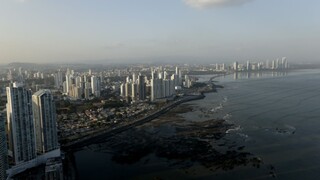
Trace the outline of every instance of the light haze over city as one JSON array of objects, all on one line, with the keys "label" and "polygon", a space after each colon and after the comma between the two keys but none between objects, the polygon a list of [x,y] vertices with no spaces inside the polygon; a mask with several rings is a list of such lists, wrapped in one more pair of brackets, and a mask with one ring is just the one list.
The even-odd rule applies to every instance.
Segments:
[{"label": "light haze over city", "polygon": [[320,1],[311,0],[175,0],[38,0],[0,0],[0,64],[15,62],[56,63],[87,63],[94,62],[99,63],[174,62],[225,62],[274,59],[278,57],[286,56],[293,62],[318,62],[320,41]]}]

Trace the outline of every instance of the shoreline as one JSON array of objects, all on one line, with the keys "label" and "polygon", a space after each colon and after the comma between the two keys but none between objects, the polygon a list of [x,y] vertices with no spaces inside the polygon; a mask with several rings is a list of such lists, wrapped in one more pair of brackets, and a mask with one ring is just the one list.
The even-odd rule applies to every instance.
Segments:
[{"label": "shoreline", "polygon": [[102,140],[105,140],[106,138],[125,131],[129,129],[153,120],[165,113],[169,111],[173,108],[183,103],[187,102],[201,99],[205,98],[205,96],[202,92],[201,94],[195,95],[186,95],[180,99],[177,100],[167,105],[147,116],[130,123],[116,128],[110,129],[104,129],[93,134],[88,135],[81,138],[77,140],[61,145],[61,149],[67,152],[74,151],[78,151],[76,150],[80,149],[85,146],[92,144],[97,143]]}]

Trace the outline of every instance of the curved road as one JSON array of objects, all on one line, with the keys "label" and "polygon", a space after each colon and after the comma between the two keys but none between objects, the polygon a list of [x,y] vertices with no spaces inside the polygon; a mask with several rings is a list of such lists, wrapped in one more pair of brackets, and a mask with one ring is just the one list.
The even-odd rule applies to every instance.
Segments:
[{"label": "curved road", "polygon": [[66,151],[70,151],[81,148],[88,145],[100,142],[111,136],[125,131],[136,126],[141,125],[154,119],[158,117],[172,109],[174,107],[178,105],[186,102],[200,99],[204,99],[202,98],[206,97],[202,94],[198,95],[187,95],[175,101],[170,103],[158,110],[147,116],[140,119],[134,121],[128,124],[110,129],[103,130],[100,132],[90,135],[87,136],[77,140],[64,144],[61,145],[61,148]]}]

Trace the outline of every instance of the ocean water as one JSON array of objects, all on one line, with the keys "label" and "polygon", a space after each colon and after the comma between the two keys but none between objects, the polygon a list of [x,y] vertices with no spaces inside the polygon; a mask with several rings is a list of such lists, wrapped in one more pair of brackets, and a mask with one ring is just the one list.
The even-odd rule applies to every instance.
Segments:
[{"label": "ocean water", "polygon": [[[219,89],[217,93],[206,94],[206,99],[186,103],[193,108],[192,112],[181,113],[181,117],[188,121],[199,121],[207,119],[223,119],[235,126],[230,130],[228,130],[226,136],[219,140],[219,143],[234,144],[238,147],[244,147],[243,151],[248,152],[262,161],[259,167],[243,164],[228,170],[221,170],[211,171],[196,162],[187,168],[172,165],[173,160],[156,156],[153,152],[147,153],[138,160],[132,163],[118,163],[113,160],[114,152],[102,145],[87,146],[84,150],[74,153],[74,167],[79,179],[150,179],[154,178],[169,179],[217,179],[320,179],[320,70],[301,70],[284,73],[267,73],[231,75],[216,78],[217,84],[223,85],[224,89]],[[158,131],[166,132],[168,128],[162,127],[171,127],[170,122],[165,122],[162,126],[158,126],[155,137]],[[200,81],[208,80],[211,76],[199,76]],[[145,125],[139,129],[149,127]]]}]

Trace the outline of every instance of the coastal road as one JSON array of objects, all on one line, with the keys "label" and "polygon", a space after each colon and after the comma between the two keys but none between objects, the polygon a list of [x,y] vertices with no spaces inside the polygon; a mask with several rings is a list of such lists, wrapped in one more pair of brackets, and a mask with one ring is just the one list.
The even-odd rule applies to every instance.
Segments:
[{"label": "coastal road", "polygon": [[136,126],[138,126],[150,121],[158,117],[167,112],[176,106],[183,103],[195,100],[202,99],[205,97],[202,93],[197,95],[186,95],[179,99],[175,101],[171,102],[160,109],[144,117],[124,125],[110,129],[110,128],[106,129],[91,135],[86,136],[71,142],[64,144],[61,145],[61,148],[65,151],[72,151],[87,146],[91,144],[97,143],[102,141],[109,137],[111,137],[119,133],[123,132]]}]

